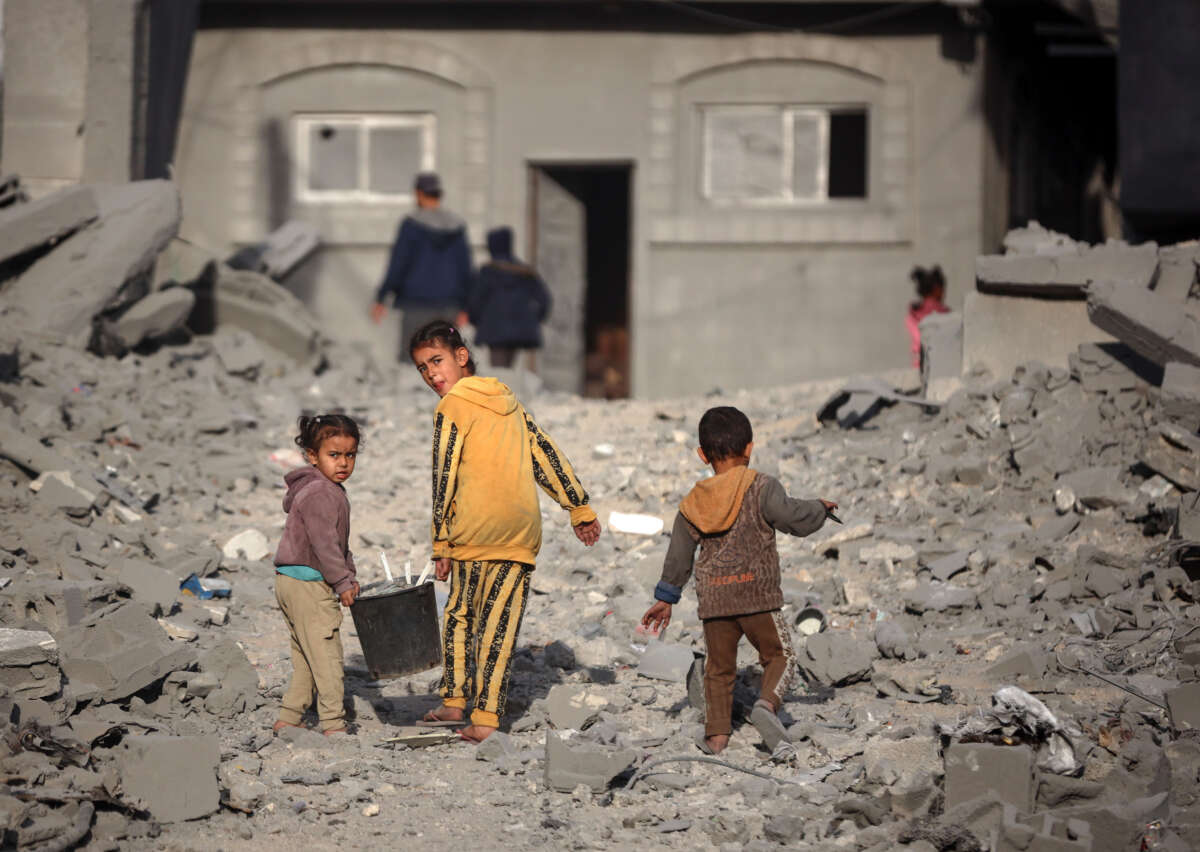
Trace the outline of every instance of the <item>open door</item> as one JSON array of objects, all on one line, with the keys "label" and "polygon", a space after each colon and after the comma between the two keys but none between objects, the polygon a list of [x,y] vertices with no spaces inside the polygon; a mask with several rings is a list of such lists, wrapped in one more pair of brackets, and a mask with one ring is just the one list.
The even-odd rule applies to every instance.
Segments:
[{"label": "open door", "polygon": [[592,397],[617,398],[629,396],[630,198],[633,166],[629,162],[606,163],[558,163],[530,166],[530,257],[551,290],[554,301],[544,332],[546,348],[539,358],[539,370],[548,387]]},{"label": "open door", "polygon": [[549,389],[581,394],[583,387],[585,344],[584,329],[586,282],[585,274],[587,217],[585,205],[543,169],[531,168],[533,262],[550,289],[553,300],[550,316],[543,330],[545,347],[539,357],[538,371]]}]

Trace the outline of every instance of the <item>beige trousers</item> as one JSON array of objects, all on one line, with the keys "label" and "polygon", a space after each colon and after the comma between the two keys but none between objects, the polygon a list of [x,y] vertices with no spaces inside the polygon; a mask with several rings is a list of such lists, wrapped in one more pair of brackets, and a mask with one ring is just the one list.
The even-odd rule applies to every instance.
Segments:
[{"label": "beige trousers", "polygon": [[339,599],[325,582],[298,580],[289,576],[276,573],[276,597],[290,632],[293,673],[279,713],[279,721],[299,726],[306,710],[316,701],[321,731],[345,727],[343,651],[340,630],[343,614]]}]

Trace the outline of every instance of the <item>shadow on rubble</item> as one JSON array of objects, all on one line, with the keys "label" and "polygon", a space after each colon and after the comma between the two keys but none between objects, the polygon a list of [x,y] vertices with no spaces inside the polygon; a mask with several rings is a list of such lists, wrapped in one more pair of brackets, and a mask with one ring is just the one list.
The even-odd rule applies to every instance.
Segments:
[{"label": "shadow on rubble", "polygon": [[[404,679],[410,694],[386,696],[382,693],[396,682],[375,680],[367,672],[362,654],[353,654],[347,658],[346,675],[347,710],[349,721],[354,722],[353,696],[357,696],[367,701],[379,720],[386,725],[413,726],[427,713],[442,704],[438,694],[441,672],[439,668]],[[593,683],[613,683],[616,678],[615,671],[609,668],[575,666],[574,661],[557,659],[554,664],[547,662],[547,647],[527,645],[514,651],[505,714],[500,726],[506,730],[528,712],[535,701],[546,698],[552,687],[565,682],[565,673],[580,671]],[[422,681],[426,684],[424,692],[416,691]]]}]

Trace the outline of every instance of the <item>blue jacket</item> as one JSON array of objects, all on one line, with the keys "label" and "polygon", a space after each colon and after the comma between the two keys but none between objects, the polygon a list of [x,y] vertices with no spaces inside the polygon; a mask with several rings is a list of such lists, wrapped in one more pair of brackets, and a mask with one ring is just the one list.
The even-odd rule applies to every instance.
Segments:
[{"label": "blue jacket", "polygon": [[403,219],[393,246],[387,270],[375,300],[383,304],[390,294],[398,306],[411,305],[464,308],[466,304],[472,273],[465,223],[454,214],[440,208],[418,210]]},{"label": "blue jacket", "polygon": [[540,324],[547,318],[552,300],[546,285],[533,268],[520,262],[512,253],[512,230],[504,226],[488,232],[487,239],[492,261],[481,267],[471,292],[467,307],[469,318],[476,328],[476,343],[482,345],[528,348],[539,348],[542,343]]}]

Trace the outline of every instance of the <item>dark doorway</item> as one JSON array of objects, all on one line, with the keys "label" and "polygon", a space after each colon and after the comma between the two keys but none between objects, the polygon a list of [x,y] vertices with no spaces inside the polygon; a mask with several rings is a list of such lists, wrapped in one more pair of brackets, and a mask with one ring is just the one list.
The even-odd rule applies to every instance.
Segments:
[{"label": "dark doorway", "polygon": [[599,398],[620,398],[630,396],[630,354],[629,311],[631,197],[632,163],[557,163],[530,165],[530,257],[547,282],[555,301],[546,328],[546,344],[539,371],[550,387]]}]

